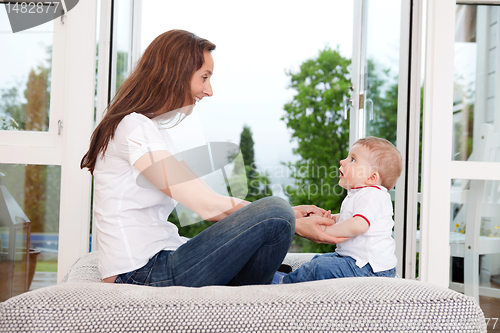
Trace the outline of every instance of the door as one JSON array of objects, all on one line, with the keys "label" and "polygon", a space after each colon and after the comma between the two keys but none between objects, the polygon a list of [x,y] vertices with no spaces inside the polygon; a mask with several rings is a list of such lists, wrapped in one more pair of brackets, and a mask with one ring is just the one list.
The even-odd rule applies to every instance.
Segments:
[{"label": "door", "polygon": [[499,1],[468,1],[464,3],[453,0],[428,2],[425,85],[424,94],[424,126],[422,148],[422,234],[420,256],[421,261],[420,270],[423,281],[450,287],[478,300],[487,318],[494,319],[488,323],[488,328],[496,326],[497,311],[495,305],[500,297],[498,278],[500,274],[499,249],[499,178],[498,170],[500,166],[498,148],[500,125],[498,58]]},{"label": "door", "polygon": [[[4,201],[10,194],[25,215],[28,228],[20,234],[18,229],[19,221],[12,221],[3,214],[12,208],[13,203],[3,207],[0,231],[2,252],[1,256],[2,274],[1,290],[2,300],[28,290],[47,285],[56,284],[59,241],[59,216],[61,177],[63,109],[61,103],[63,99],[64,56],[65,32],[64,23],[60,18],[18,33],[12,33],[7,13],[14,10],[14,4],[0,4],[0,42],[6,51],[0,65],[1,78],[0,84],[0,170],[3,186]],[[56,6],[44,6],[44,10],[54,10]]]},{"label": "door", "polygon": [[[92,0],[79,3],[69,12],[44,24],[16,33],[12,32],[7,14],[9,10],[14,10],[14,3],[0,3],[0,43],[5,51],[0,57],[0,157],[2,196],[0,204],[0,253],[1,269],[0,294],[6,298],[28,290],[54,284],[63,278],[68,268],[82,255],[88,251],[89,245],[88,227],[89,223],[90,176],[79,169],[79,161],[88,147],[81,138],[90,136],[93,119],[93,111],[95,84],[95,23],[96,1]],[[59,2],[36,7],[46,12],[57,5],[59,9],[63,8]],[[16,6],[29,9],[31,2],[17,1]]]},{"label": "door", "polygon": [[415,278],[416,267],[415,241],[417,225],[417,182],[419,154],[418,144],[419,140],[420,98],[420,58],[419,53],[422,7],[421,1],[399,0],[380,1],[374,0],[355,0],[354,20],[351,97],[349,101],[351,105],[350,114],[350,144],[363,137],[372,136],[384,138],[392,142],[401,153],[405,163],[403,172],[394,190],[390,191],[394,202],[395,216],[394,236],[397,244],[397,254],[398,260],[397,273],[403,277]]}]

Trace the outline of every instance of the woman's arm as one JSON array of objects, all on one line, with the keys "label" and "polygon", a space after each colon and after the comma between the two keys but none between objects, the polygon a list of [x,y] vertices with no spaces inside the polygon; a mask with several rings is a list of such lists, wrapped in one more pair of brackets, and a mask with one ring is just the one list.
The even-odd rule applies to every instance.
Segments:
[{"label": "woman's arm", "polygon": [[325,210],[316,206],[312,205],[300,205],[298,206],[293,207],[294,212],[297,219],[311,215],[316,214],[323,217],[326,212]]},{"label": "woman's arm", "polygon": [[324,232],[324,228],[332,225],[335,223],[332,219],[324,217],[317,215],[312,215],[312,216],[300,218],[296,220],[296,224],[295,233],[299,236],[303,237],[317,243],[332,244],[336,244],[345,241],[350,238],[346,237],[338,237],[332,236]]},{"label": "woman's arm", "polygon": [[189,168],[179,161],[167,151],[154,151],[144,155],[137,160],[134,165],[149,182],[168,196],[184,205],[199,215],[205,220],[210,221],[218,221],[245,206],[250,202],[240,199],[221,195],[212,190],[208,185]]}]

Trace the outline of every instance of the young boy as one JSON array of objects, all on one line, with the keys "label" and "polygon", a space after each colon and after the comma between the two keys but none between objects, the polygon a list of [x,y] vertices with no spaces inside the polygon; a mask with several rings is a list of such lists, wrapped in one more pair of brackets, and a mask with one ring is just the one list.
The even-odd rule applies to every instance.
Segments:
[{"label": "young boy", "polygon": [[344,200],[339,214],[331,216],[329,212],[324,216],[330,217],[336,221],[334,225],[324,227],[324,232],[337,237],[349,237],[349,239],[338,244],[335,252],[315,256],[312,260],[293,272],[283,277],[282,283],[293,283],[334,278],[364,276],[379,276],[394,277],[397,260],[395,254],[395,242],[392,236],[392,229],[394,225],[392,203],[388,191],[394,187],[402,171],[402,159],[398,150],[387,140],[374,137],[368,137],[356,141],[352,147],[347,158],[341,161],[339,185],[348,190],[348,195]]}]

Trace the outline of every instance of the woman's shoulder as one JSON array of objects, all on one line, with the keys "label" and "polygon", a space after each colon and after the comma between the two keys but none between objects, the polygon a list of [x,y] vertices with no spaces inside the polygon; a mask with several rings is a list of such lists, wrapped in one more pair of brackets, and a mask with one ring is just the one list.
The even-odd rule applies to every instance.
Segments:
[{"label": "woman's shoulder", "polygon": [[154,130],[158,128],[154,121],[146,116],[139,113],[134,112],[125,116],[121,121],[118,126],[116,132],[118,133],[120,132],[129,133],[135,130],[140,129]]}]

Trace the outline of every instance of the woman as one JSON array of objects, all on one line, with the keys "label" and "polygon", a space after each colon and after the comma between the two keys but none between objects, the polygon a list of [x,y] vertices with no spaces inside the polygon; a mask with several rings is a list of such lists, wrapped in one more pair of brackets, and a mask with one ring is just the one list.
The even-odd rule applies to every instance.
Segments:
[{"label": "woman", "polygon": [[[275,197],[265,198],[251,204],[243,200],[219,195],[213,191],[189,169],[172,157],[176,150],[168,132],[159,125],[158,117],[178,113],[189,113],[196,102],[213,95],[210,81],[214,64],[211,52],[215,45],[186,31],[172,30],[157,37],[147,49],[129,78],[123,83],[103,119],[92,135],[90,147],[81,162],[81,168],[87,168],[94,176],[94,209],[100,255],[99,268],[104,282],[164,286],[177,285],[186,286],[266,284],[270,282],[288,250],[295,232],[317,241],[335,242],[336,239],[321,232],[318,224],[332,225],[332,220],[317,218],[324,211],[312,206],[300,206],[293,209],[283,200]],[[176,226],[166,220],[178,201],[207,220],[218,222],[190,240],[179,235]],[[139,177],[144,177],[157,188],[139,187]],[[318,213],[314,217],[302,218],[312,212]],[[296,216],[300,222],[300,227],[295,230]]]}]

